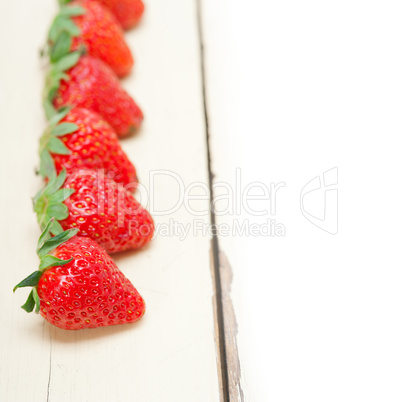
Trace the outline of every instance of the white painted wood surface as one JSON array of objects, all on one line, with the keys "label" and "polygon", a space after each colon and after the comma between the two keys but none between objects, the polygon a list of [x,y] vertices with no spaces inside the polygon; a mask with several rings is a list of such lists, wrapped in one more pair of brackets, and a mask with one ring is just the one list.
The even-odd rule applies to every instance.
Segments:
[{"label": "white painted wood surface", "polygon": [[[51,326],[39,316],[28,315],[19,308],[28,294],[22,290],[13,295],[12,288],[22,278],[34,270],[37,265],[35,246],[39,234],[30,200],[40,186],[40,181],[33,174],[38,162],[37,144],[45,123],[40,103],[43,75],[38,56],[39,48],[44,42],[47,29],[56,10],[56,0],[17,0],[0,4],[1,53],[0,76],[0,178],[1,266],[3,270],[0,295],[0,400],[9,402],[78,401],[175,401],[219,401],[217,356],[214,338],[213,287],[210,266],[210,236],[195,236],[191,232],[183,242],[175,235],[159,237],[144,251],[116,256],[117,263],[147,301],[147,312],[142,320],[134,325],[76,332],[66,332]],[[200,61],[195,2],[183,0],[162,1],[147,0],[144,19],[138,28],[127,33],[126,37],[137,61],[132,74],[123,84],[145,111],[145,122],[137,136],[123,141],[123,147],[136,165],[142,184],[149,190],[151,171],[164,169],[175,172],[187,184],[195,181],[208,182],[207,160],[200,67]],[[154,203],[157,210],[172,208],[179,198],[179,188],[172,178],[159,175],[155,181]],[[194,217],[183,208],[169,215],[155,216],[156,224],[166,224],[172,219],[183,224],[191,223]],[[209,215],[197,219],[209,222]]]},{"label": "white painted wood surface", "polygon": [[[223,181],[235,186],[235,169],[241,168],[243,189],[249,182],[286,183],[277,193],[277,210],[275,216],[256,217],[245,212],[217,217],[217,223],[233,225],[236,219],[261,223],[268,217],[286,226],[286,237],[219,236],[219,245],[233,272],[231,295],[238,325],[237,337],[241,368],[241,386],[247,401],[289,402],[368,401],[400,401],[401,395],[399,384],[401,353],[401,311],[399,234],[401,189],[399,148],[401,99],[400,4],[395,1],[376,2],[350,1],[226,1],[202,0],[207,99],[212,167],[216,182]],[[332,236],[308,222],[300,212],[300,192],[310,180],[337,166],[339,174],[338,191],[338,233]],[[306,206],[313,211],[324,206],[322,198]],[[254,210],[266,204],[255,202]],[[229,269],[223,258],[223,271]]]},{"label": "white painted wood surface", "polygon": [[[262,224],[269,218],[286,227],[285,236],[227,236],[220,233],[218,237],[231,400],[282,402],[361,401],[400,401],[401,352],[399,227],[401,223],[398,144],[401,79],[399,4],[394,1],[377,2],[343,1],[334,3],[314,1],[250,2],[199,0],[202,11],[206,100],[214,183],[227,182],[236,193],[254,181],[283,186],[276,191],[276,214],[270,201],[251,201],[253,209],[269,208],[268,216],[256,216],[239,207],[242,198],[235,194],[236,209],[232,215],[217,213],[216,222],[233,229],[236,221]],[[39,317],[28,316],[19,308],[26,296],[23,290],[13,296],[12,287],[36,266],[35,243],[39,233],[29,199],[41,185],[33,175],[38,139],[45,124],[40,103],[43,75],[37,54],[56,8],[55,0],[0,2],[0,204],[2,276],[0,299],[0,401],[12,401],[141,401],[219,401],[218,367],[212,302],[213,290],[210,262],[210,234],[193,233],[194,219],[210,224],[208,215],[195,216],[182,207],[172,214],[155,216],[158,225],[176,221],[193,227],[184,242],[175,234],[160,236],[145,251],[117,256],[117,263],[147,300],[147,315],[136,325],[70,333],[52,328]],[[124,148],[137,167],[142,183],[149,190],[151,171],[168,170],[182,178],[185,185],[208,182],[196,1],[147,0],[147,10],[140,26],[126,35],[137,62],[132,75],[123,82],[144,110],[146,119],[138,136],[123,141]],[[300,211],[301,189],[312,179],[333,168],[338,168],[338,234],[329,234],[308,222]],[[179,186],[171,177],[159,175],[155,178],[154,209],[170,209],[179,199]],[[305,198],[305,210],[323,212],[323,191],[319,199]],[[202,211],[208,201],[191,202],[192,207]],[[215,197],[224,194],[223,186],[215,187]],[[222,199],[216,207],[223,209],[228,205]]]}]

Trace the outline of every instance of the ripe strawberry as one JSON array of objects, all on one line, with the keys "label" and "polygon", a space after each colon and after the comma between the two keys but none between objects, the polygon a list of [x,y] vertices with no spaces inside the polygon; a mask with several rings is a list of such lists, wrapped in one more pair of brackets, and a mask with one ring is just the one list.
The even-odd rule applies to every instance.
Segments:
[{"label": "ripe strawberry", "polygon": [[144,11],[144,5],[142,0],[92,0],[98,2],[108,9],[113,13],[120,24],[125,30],[129,29],[136,25],[139,21]]},{"label": "ripe strawberry", "polygon": [[59,109],[64,106],[72,105],[88,109],[98,114],[111,125],[119,137],[126,136],[130,134],[139,127],[143,119],[142,111],[122,87],[118,79],[108,66],[99,60],[89,56],[80,56],[79,51],[68,54],[54,64],[48,75],[45,96],[45,108],[49,119],[54,115],[54,108]]},{"label": "ripe strawberry", "polygon": [[[53,47],[57,47],[70,50],[77,50],[81,48],[85,49],[85,53],[100,59],[110,66],[113,71],[120,77],[127,75],[133,67],[133,58],[129,48],[125,41],[122,29],[113,14],[105,7],[96,1],[86,0],[75,0],[68,5],[62,7],[60,12],[53,22],[49,32],[49,42],[52,54],[54,50]],[[59,42],[62,32],[65,37]],[[71,37],[67,38],[66,33]]]},{"label": "ripe strawberry", "polygon": [[53,176],[45,188],[40,191],[34,199],[34,207],[39,224],[43,228],[53,216],[56,220],[52,227],[52,233],[56,235],[65,230],[74,228],[79,229],[79,236],[88,237],[100,244],[107,252],[111,253],[140,248],[151,241],[154,231],[154,223],[150,215],[135,199],[130,191],[125,191],[123,187],[107,177],[101,171],[87,170],[81,170],[77,171],[66,178],[66,173],[64,169],[59,176]]},{"label": "ripe strawberry", "polygon": [[114,130],[100,116],[93,112],[82,108],[66,109],[55,115],[50,122],[49,126],[42,136],[40,143],[40,157],[41,161],[40,170],[41,175],[45,178],[51,177],[55,172],[60,173],[64,167],[69,174],[81,169],[104,169],[106,174],[112,173],[114,181],[129,186],[134,191],[137,181],[136,172],[134,167],[122,149]]},{"label": "ripe strawberry", "polygon": [[15,286],[14,291],[18,288],[25,287],[33,287],[27,301],[22,307],[26,312],[31,312],[35,309],[36,313],[40,312],[43,317],[52,324],[62,329],[73,330],[129,323],[139,320],[145,314],[145,301],[108,255],[101,247],[89,238],[75,236],[77,230],[65,231],[54,237],[50,236],[51,227],[54,221],[50,220],[39,240],[37,250],[40,261],[39,269]]}]

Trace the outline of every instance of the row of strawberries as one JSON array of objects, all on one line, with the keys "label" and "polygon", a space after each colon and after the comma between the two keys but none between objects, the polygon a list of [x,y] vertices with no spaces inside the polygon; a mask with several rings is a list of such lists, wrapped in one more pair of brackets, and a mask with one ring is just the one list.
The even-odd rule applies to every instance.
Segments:
[{"label": "row of strawberries", "polygon": [[60,0],[60,10],[49,31],[47,51],[50,63],[43,95],[43,104],[49,123],[40,140],[40,173],[46,184],[34,198],[34,207],[42,233],[37,244],[37,253],[40,259],[39,268],[13,288],[32,287],[26,303],[21,307],[28,312],[35,310],[51,323],[61,328],[70,330],[135,322],[145,314],[145,304],[142,297],[110,258],[109,254],[130,249],[138,249],[151,241],[155,226],[150,215],[133,197],[138,182],[135,169],[120,145],[118,137],[127,136],[140,126],[143,116],[141,110],[121,86],[118,78],[129,73],[133,65],[133,58],[124,38],[122,28],[127,29],[138,23],[144,9],[142,0]]}]

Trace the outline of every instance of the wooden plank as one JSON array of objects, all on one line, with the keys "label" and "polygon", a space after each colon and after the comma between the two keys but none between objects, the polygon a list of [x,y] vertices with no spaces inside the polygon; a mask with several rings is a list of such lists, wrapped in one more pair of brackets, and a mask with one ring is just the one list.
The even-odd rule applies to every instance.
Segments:
[{"label": "wooden plank", "polygon": [[[19,307],[26,296],[22,290],[14,296],[11,291],[13,285],[36,267],[35,244],[39,233],[31,207],[31,197],[40,186],[40,181],[34,177],[33,170],[38,160],[36,153],[38,138],[45,124],[40,103],[43,75],[38,58],[38,52],[56,8],[56,0],[17,0],[1,4],[0,23],[2,33],[0,48],[3,55],[0,70],[0,102],[2,114],[0,121],[0,174],[2,190],[0,196],[1,242],[3,275],[0,295],[1,347],[0,399],[6,401],[58,401],[215,401],[219,400],[218,371],[214,338],[213,289],[209,258],[211,236],[200,236],[190,232],[184,241],[175,233],[159,234],[147,250],[116,256],[117,264],[132,281],[147,302],[147,313],[139,323],[134,325],[76,332],[66,332],[50,326],[39,317],[26,315]],[[151,190],[152,171],[169,170],[180,176],[185,185],[197,181],[207,183],[207,158],[195,3],[182,0],[162,1],[148,0],[146,13],[140,26],[126,35],[136,60],[133,74],[122,83],[143,108],[146,117],[143,127],[135,137],[123,141],[123,147],[136,165],[140,179],[146,189]],[[154,174],[154,193],[150,197],[152,208],[157,211],[167,210],[179,200],[181,190],[173,178],[165,174]],[[172,220],[184,225],[193,224],[193,215],[183,207],[169,214],[154,214],[157,225],[167,226]],[[207,215],[197,219],[209,224]]]},{"label": "wooden plank", "polygon": [[[229,384],[232,400],[240,400],[242,391],[246,401],[355,401],[400,400],[401,393],[398,383],[401,356],[399,308],[401,300],[398,243],[398,228],[401,222],[399,172],[401,167],[397,143],[401,127],[399,119],[401,84],[399,42],[401,30],[398,18],[400,6],[393,0],[380,7],[374,2],[347,1],[333,2],[305,1],[263,2],[252,0],[248,2],[201,0],[206,87],[212,169],[215,183],[225,182],[233,189],[234,199],[243,209],[215,216],[217,225],[227,224],[231,234],[218,236],[225,322],[231,323],[225,339],[227,350]],[[246,185],[255,182],[283,184],[270,200],[249,202],[254,209],[267,208],[269,213],[263,217],[245,211],[241,196]],[[269,219],[285,225],[285,236],[280,236],[277,230],[268,236],[232,234],[236,222],[250,222],[260,226]],[[322,187],[301,202],[302,189],[315,177],[320,177]],[[324,209],[325,192],[330,188],[332,192],[326,194],[326,219],[319,220]],[[229,359],[239,353],[240,366]],[[338,183],[328,176],[338,172]],[[222,187],[215,190],[215,195],[225,194]],[[238,331],[235,327],[231,304],[234,308]],[[301,208],[311,221],[305,220]]]}]

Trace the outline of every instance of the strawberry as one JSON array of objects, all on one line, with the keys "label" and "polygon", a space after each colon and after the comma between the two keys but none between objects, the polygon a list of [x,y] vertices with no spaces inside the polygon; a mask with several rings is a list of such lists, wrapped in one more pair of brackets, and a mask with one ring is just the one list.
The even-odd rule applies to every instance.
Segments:
[{"label": "strawberry", "polygon": [[39,269],[15,286],[14,290],[24,287],[33,287],[26,302],[22,307],[26,311],[31,313],[34,309],[52,324],[60,328],[68,330],[74,330],[129,323],[139,320],[145,314],[145,301],[108,255],[98,244],[88,238],[76,236],[77,230],[65,231],[54,237],[50,235],[53,220],[50,220],[39,239],[37,253],[40,259]]},{"label": "strawberry", "polygon": [[81,56],[79,52],[69,53],[53,64],[48,74],[46,83],[44,104],[47,115],[49,119],[55,114],[55,110],[69,105],[88,109],[98,114],[111,125],[119,137],[127,136],[140,126],[143,119],[142,111],[122,87],[117,77],[108,66],[99,60],[89,56]]},{"label": "strawberry", "polygon": [[136,188],[137,179],[135,169],[122,149],[114,130],[100,116],[93,112],[82,108],[66,108],[51,119],[49,126],[41,137],[40,146],[40,157],[41,161],[40,172],[44,178],[48,178],[56,172],[60,173],[64,167],[69,174],[80,169],[104,169],[106,174],[112,174],[114,181],[125,185],[129,185],[132,190]]},{"label": "strawberry", "polygon": [[66,171],[62,170],[59,176],[53,176],[45,187],[34,197],[34,207],[40,227],[44,228],[53,216],[56,220],[52,227],[52,233],[56,235],[67,229],[79,229],[79,236],[88,237],[100,244],[107,252],[111,253],[140,248],[151,241],[154,231],[154,223],[150,215],[135,199],[131,192],[127,191],[113,180],[105,176],[102,171],[86,170],[80,170],[72,174],[66,179]]},{"label": "strawberry", "polygon": [[54,55],[54,51],[60,50],[60,45],[63,50],[73,50],[84,49],[87,54],[100,59],[111,67],[111,68],[120,78],[126,75],[131,71],[133,64],[133,58],[129,48],[125,41],[122,29],[112,13],[98,2],[89,0],[77,0],[63,7],[51,26],[48,39],[51,51],[51,59]]},{"label": "strawberry", "polygon": [[136,25],[139,21],[144,11],[144,5],[142,0],[92,0],[98,2],[111,11],[114,15],[122,27],[127,30],[131,28]]}]

